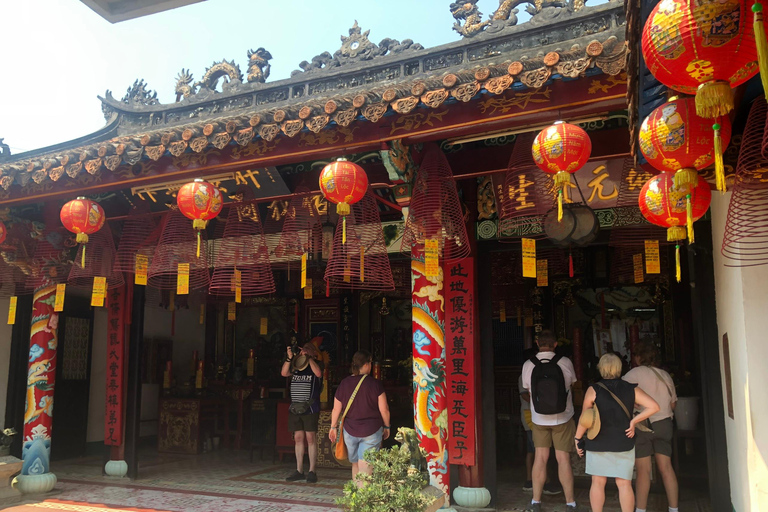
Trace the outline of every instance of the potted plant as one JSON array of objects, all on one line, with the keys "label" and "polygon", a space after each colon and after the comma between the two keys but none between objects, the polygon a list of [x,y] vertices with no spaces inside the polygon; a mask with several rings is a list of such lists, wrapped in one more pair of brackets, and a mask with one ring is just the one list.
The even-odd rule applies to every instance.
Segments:
[{"label": "potted plant", "polygon": [[16,431],[12,428],[5,428],[0,434],[0,457],[4,457],[10,455],[10,447],[12,443],[13,438],[16,434]]},{"label": "potted plant", "polygon": [[428,486],[426,459],[419,447],[415,431],[409,428],[399,428],[395,438],[402,445],[377,451],[369,450],[363,458],[371,465],[372,475],[358,474],[357,481],[349,481],[344,488],[344,495],[335,502],[344,510],[350,512],[429,512],[437,510],[444,502],[444,496],[435,489]]}]

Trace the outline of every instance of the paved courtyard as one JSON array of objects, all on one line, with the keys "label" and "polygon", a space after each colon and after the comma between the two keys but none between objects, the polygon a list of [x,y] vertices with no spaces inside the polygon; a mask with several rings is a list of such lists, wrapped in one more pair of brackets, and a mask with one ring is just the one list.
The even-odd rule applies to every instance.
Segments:
[{"label": "paved courtyard", "polygon": [[[196,456],[143,453],[140,466],[140,478],[135,482],[101,476],[101,460],[95,457],[55,463],[53,468],[59,480],[55,490],[48,495],[26,500],[21,504],[3,510],[10,512],[68,511],[73,512],[283,512],[331,512],[339,510],[334,503],[349,475],[349,469],[318,469],[319,482],[315,484],[285,482],[284,478],[293,469],[291,464],[274,465],[269,461],[248,461],[247,453],[219,451]],[[530,493],[521,490],[521,475],[516,471],[502,471],[499,475],[499,511],[518,511],[524,508],[530,498]],[[684,488],[680,510],[687,512],[713,512],[704,496]],[[545,497],[545,511],[550,512],[564,511],[564,499],[560,496]],[[664,495],[653,495],[649,512],[666,511]],[[618,501],[613,491],[606,502],[605,512],[619,512]],[[577,501],[588,511],[588,488],[577,489]]]}]

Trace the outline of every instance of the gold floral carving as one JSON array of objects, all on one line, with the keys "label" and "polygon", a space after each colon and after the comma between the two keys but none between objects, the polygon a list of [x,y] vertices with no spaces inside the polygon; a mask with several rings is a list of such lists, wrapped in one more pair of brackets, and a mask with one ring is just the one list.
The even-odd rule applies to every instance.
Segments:
[{"label": "gold floral carving", "polygon": [[335,127],[315,133],[301,132],[299,140],[299,146],[304,146],[309,147],[323,145],[334,145],[342,142],[349,143],[354,141],[354,132],[360,127],[356,126],[351,128],[347,127]]},{"label": "gold floral carving", "polygon": [[0,180],[0,185],[1,185],[3,189],[7,191],[9,189],[13,182],[13,178],[9,176],[3,176]]},{"label": "gold floral carving", "polygon": [[156,146],[147,146],[145,149],[147,155],[151,160],[156,161],[162,157],[165,152],[165,146],[161,145]]},{"label": "gold floral carving", "polygon": [[313,132],[316,133],[320,132],[328,123],[330,119],[328,115],[321,115],[319,116],[315,116],[310,119],[306,124],[308,129]]},{"label": "gold floral carving", "polygon": [[104,163],[105,167],[111,171],[115,171],[122,161],[121,156],[117,155],[111,155],[105,158]]},{"label": "gold floral carving", "polygon": [[245,146],[252,140],[255,135],[255,130],[251,127],[239,131],[234,138],[237,144],[241,146]]},{"label": "gold floral carving", "polygon": [[419,98],[412,96],[402,98],[396,101],[392,104],[393,110],[401,114],[407,114],[411,112],[419,103]]},{"label": "gold floral carving", "polygon": [[493,115],[508,113],[514,109],[519,110],[524,110],[531,103],[549,103],[552,90],[548,87],[542,90],[537,90],[517,93],[510,97],[502,98],[497,98],[491,97],[478,103],[478,107],[483,114]]},{"label": "gold floral carving", "polygon": [[66,171],[67,175],[71,178],[75,178],[82,170],[82,166],[83,168],[82,162],[77,162],[68,166]]},{"label": "gold floral carving", "polygon": [[183,140],[182,141],[172,142],[170,145],[169,152],[175,157],[177,157],[185,152],[189,144]]},{"label": "gold floral carving", "polygon": [[357,110],[353,108],[354,109],[343,110],[336,113],[334,117],[334,121],[340,126],[345,127],[349,126],[356,117],[357,115]]},{"label": "gold floral carving", "polygon": [[391,123],[390,136],[401,130],[408,132],[414,131],[424,126],[434,127],[436,122],[442,122],[442,118],[450,111],[446,109],[440,112],[429,112],[427,113],[419,112],[412,114],[398,117],[396,120]]},{"label": "gold floral carving", "polygon": [[469,102],[475,95],[479,91],[480,87],[479,83],[475,82],[470,83],[462,84],[451,91],[451,95],[458,100],[464,102]]},{"label": "gold floral carving", "polygon": [[485,89],[494,94],[500,94],[505,91],[511,86],[514,81],[513,77],[506,75],[490,79],[483,85]]},{"label": "gold floral carving", "polygon": [[282,125],[282,131],[289,137],[293,137],[299,133],[304,126],[304,122],[299,119],[295,120],[291,120],[285,121]]},{"label": "gold floral carving", "polygon": [[55,182],[59,180],[63,174],[64,174],[65,170],[64,166],[53,167],[49,172],[49,176],[51,180]]},{"label": "gold floral carving", "polygon": [[231,135],[226,132],[222,132],[224,133],[219,133],[214,136],[212,141],[212,145],[218,149],[222,149],[228,145],[231,140]]},{"label": "gold floral carving", "polygon": [[41,170],[34,171],[32,175],[32,179],[35,183],[40,184],[47,176],[47,172],[43,169],[39,169]]},{"label": "gold floral carving", "polygon": [[536,69],[525,72],[520,76],[520,82],[531,88],[538,88],[544,85],[551,76],[552,71],[551,68],[544,67],[542,68]]},{"label": "gold floral carving", "polygon": [[365,118],[374,123],[379,121],[387,111],[388,105],[385,103],[374,103],[376,104],[369,105],[363,109],[362,113]]},{"label": "gold floral carving", "polygon": [[266,125],[262,125],[259,129],[259,133],[262,138],[267,141],[272,141],[277,135],[280,131],[280,126],[276,124],[268,124]]},{"label": "gold floral carving", "polygon": [[85,168],[88,173],[92,175],[96,174],[101,168],[103,162],[101,158],[97,158],[87,161],[85,164]]},{"label": "gold floral carving", "polygon": [[448,91],[445,89],[436,89],[438,90],[429,91],[422,96],[421,100],[423,103],[431,108],[436,108],[440,106],[448,97]]},{"label": "gold floral carving", "polygon": [[561,60],[556,67],[556,72],[566,77],[575,78],[582,74],[590,65],[592,62],[591,58],[587,57],[583,57],[583,58],[571,60]]},{"label": "gold floral carving", "polygon": [[596,65],[608,75],[617,75],[626,69],[627,60],[629,53],[623,48],[622,50],[610,56],[602,55],[596,59]]},{"label": "gold floral carving", "polygon": [[240,147],[240,146],[234,148],[229,156],[234,159],[239,159],[247,157],[261,156],[275,148],[280,143],[280,138],[273,141],[268,141],[264,138],[253,141],[245,146]]},{"label": "gold floral carving", "polygon": [[199,153],[203,151],[208,145],[209,141],[207,137],[202,136],[193,139],[190,143],[190,147],[194,152]]}]

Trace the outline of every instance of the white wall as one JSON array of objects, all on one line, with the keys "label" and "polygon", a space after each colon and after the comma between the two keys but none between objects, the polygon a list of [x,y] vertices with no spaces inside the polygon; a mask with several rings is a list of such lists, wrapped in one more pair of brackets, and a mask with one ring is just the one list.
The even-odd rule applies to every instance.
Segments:
[{"label": "white wall", "polygon": [[[718,326],[721,349],[721,365],[725,363],[722,357],[722,335],[728,333],[734,417],[725,416],[730,483],[733,506],[736,512],[747,512],[768,510],[768,441],[765,436],[768,431],[768,403],[765,399],[765,393],[768,388],[768,298],[768,267],[731,268],[724,266],[732,261],[723,257],[720,252],[730,197],[729,193],[724,196],[714,193],[712,201],[712,220]],[[725,368],[721,367],[721,375],[725,378]],[[722,392],[726,392],[725,381]],[[723,398],[727,408],[727,397]]]},{"label": "white wall", "polygon": [[[201,358],[204,352],[205,340],[205,326],[199,324],[199,312],[185,309],[176,311],[175,334],[171,336],[172,312],[154,308],[145,308],[145,338],[164,338],[171,339],[173,343],[173,371],[179,383],[183,382],[191,376],[191,359],[193,351],[197,349]],[[99,307],[95,312],[89,404],[89,416],[87,430],[87,442],[104,441],[104,426],[106,391],[107,310]],[[156,435],[157,431],[157,424],[151,421],[158,419],[158,403],[159,385],[143,384],[142,389],[141,425],[140,436]],[[4,375],[2,365],[8,358],[2,358],[3,342],[0,340],[0,375]],[[0,385],[2,411],[4,409],[5,394],[3,381]],[[1,336],[5,326],[0,325]]]},{"label": "white wall", "polygon": [[7,314],[9,306],[9,299],[0,299],[0,428],[4,428],[9,371],[11,344],[12,326],[7,324]]}]

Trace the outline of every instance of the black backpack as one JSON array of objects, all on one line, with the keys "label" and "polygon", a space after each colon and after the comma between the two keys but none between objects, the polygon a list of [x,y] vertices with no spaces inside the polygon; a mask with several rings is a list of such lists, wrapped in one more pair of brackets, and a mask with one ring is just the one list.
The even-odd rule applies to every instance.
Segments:
[{"label": "black backpack", "polygon": [[561,359],[561,355],[557,355],[550,360],[540,360],[535,356],[530,359],[534,366],[531,376],[531,400],[536,413],[546,415],[562,413],[567,409],[567,391],[563,371],[557,363]]}]

